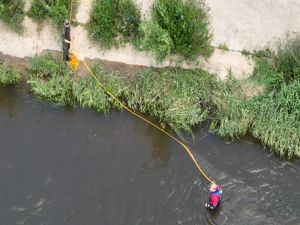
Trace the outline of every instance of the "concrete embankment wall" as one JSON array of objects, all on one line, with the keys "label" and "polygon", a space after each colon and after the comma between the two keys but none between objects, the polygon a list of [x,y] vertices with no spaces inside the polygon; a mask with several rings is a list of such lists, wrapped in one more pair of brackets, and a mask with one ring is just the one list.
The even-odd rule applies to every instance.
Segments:
[{"label": "concrete embankment wall", "polygon": [[[210,8],[210,19],[212,26],[213,34],[213,45],[217,46],[224,43],[233,51],[222,51],[217,49],[209,59],[199,58],[196,63],[189,64],[183,63],[181,67],[188,68],[202,67],[212,73],[216,74],[223,80],[226,76],[230,68],[237,76],[242,77],[250,73],[253,68],[253,62],[245,57],[239,51],[243,49],[251,50],[261,48],[271,41],[284,37],[287,31],[294,32],[300,32],[300,20],[296,21],[297,11],[300,15],[300,1],[296,0],[209,0],[208,4]],[[72,28],[72,34],[76,53],[80,59],[88,58],[95,59],[102,59],[136,65],[163,67],[171,65],[175,65],[176,57],[171,57],[162,64],[157,64],[152,56],[146,53],[136,51],[129,45],[122,46],[118,49],[104,50],[100,48],[89,40],[87,32],[83,26],[88,22],[92,3],[92,0],[80,0],[75,18],[81,25]],[[4,24],[0,22],[0,52],[13,56],[21,57],[32,56],[38,54],[44,50],[61,50],[61,42],[59,32],[50,25],[45,24],[40,31],[38,26],[27,17],[25,17],[24,24],[25,30],[24,34],[20,36],[8,30]],[[153,0],[135,0],[140,5],[146,19]],[[25,10],[29,9],[31,0],[26,1]]]}]

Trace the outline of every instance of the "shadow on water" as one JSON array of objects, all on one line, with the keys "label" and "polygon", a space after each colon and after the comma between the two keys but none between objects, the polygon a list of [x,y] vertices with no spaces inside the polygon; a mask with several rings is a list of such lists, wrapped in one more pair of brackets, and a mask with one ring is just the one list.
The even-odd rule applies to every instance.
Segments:
[{"label": "shadow on water", "polygon": [[181,224],[188,225],[203,224],[258,225],[262,224],[287,225],[298,225],[300,202],[300,160],[288,161],[282,160],[273,155],[251,139],[232,144],[226,144],[223,140],[208,132],[205,128],[196,130],[194,141],[189,144],[199,162],[208,175],[222,185],[224,192],[221,208],[217,213],[211,213],[203,207],[208,197],[208,184],[198,172],[191,160],[181,147],[155,129],[126,113],[113,113],[108,116],[103,116],[87,110],[59,107],[39,101],[22,89],[0,88],[0,224],[30,225],[35,224],[86,225],[104,224],[109,225],[170,225]]}]

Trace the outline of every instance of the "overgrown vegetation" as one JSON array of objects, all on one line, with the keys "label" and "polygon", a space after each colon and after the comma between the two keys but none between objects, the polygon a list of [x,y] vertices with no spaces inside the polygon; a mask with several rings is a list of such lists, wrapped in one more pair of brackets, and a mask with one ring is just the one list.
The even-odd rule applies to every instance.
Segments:
[{"label": "overgrown vegetation", "polygon": [[136,74],[130,88],[129,87],[130,92],[127,96],[129,106],[134,109],[143,113],[147,113],[152,117],[157,119],[164,126],[168,125],[173,129],[177,131],[183,129],[186,131],[191,132],[192,127],[207,119],[210,109],[210,103],[212,100],[211,89],[214,84],[214,80],[212,76],[202,70],[192,70],[170,69],[157,73],[150,69]]},{"label": "overgrown vegetation", "polygon": [[172,40],[167,31],[160,27],[156,22],[150,21],[151,22],[146,22],[142,24],[141,28],[144,36],[140,46],[143,50],[149,51],[155,58],[157,62],[162,62],[171,52],[173,44]]},{"label": "overgrown vegetation", "polygon": [[234,138],[250,134],[282,156],[300,156],[300,61],[300,37],[285,41],[279,44],[276,51],[261,51],[260,58],[257,59],[257,64],[254,72],[253,79],[257,80],[264,88],[264,92],[257,96],[247,100],[234,95],[237,89],[234,86],[226,92],[228,97],[226,102],[225,107],[218,107],[218,119],[214,121],[212,127],[220,136]]},{"label": "overgrown vegetation", "polygon": [[22,23],[23,19],[24,21],[25,13],[23,9],[24,5],[24,1],[22,0],[0,0],[0,20],[1,20],[12,30],[18,33],[22,33],[23,29]]},{"label": "overgrown vegetation", "polygon": [[212,53],[213,49],[210,44],[211,40],[211,35],[208,17],[208,10],[203,1],[187,0],[188,1],[178,0],[156,0],[151,11],[152,17],[150,21],[141,23],[141,17],[139,8],[134,4],[133,0],[96,0],[91,14],[91,18],[88,27],[90,36],[103,47],[108,49],[124,41],[130,41],[140,50],[148,51],[153,54],[158,62],[162,62],[169,54],[177,54],[188,60],[194,60],[200,55],[207,57]]},{"label": "overgrown vegetation", "polygon": [[[139,27],[141,20],[141,16],[139,10],[132,0],[96,0],[92,11],[90,21],[88,27],[89,32],[92,39],[99,43],[103,47],[108,49],[114,46],[117,46],[120,41],[128,41],[133,40],[138,37]],[[122,38],[119,37],[122,36]]]},{"label": "overgrown vegetation", "polygon": [[[57,60],[50,55],[33,58],[30,62],[28,83],[30,84],[30,88],[33,93],[43,100],[53,102],[59,105],[77,105],[82,107],[91,108],[99,112],[108,113],[112,107],[119,108],[119,106],[108,98],[101,88],[89,77],[74,77],[71,73],[69,69],[61,60]],[[102,71],[100,67],[96,66],[94,70],[95,73],[100,80],[105,83],[114,94],[119,97],[122,95],[125,90],[125,86],[120,78],[113,74]]]},{"label": "overgrown vegetation", "polygon": [[41,23],[49,19],[57,26],[62,26],[64,20],[68,18],[68,16],[69,0],[33,0],[32,5],[30,9],[27,14],[30,17],[37,23]]},{"label": "overgrown vegetation", "polygon": [[[252,77],[239,81],[230,76],[226,82],[217,81],[213,76],[201,70],[166,69],[156,72],[151,69],[138,72],[126,87],[120,76],[105,72],[98,67],[93,69],[99,79],[114,95],[123,100],[134,110],[145,113],[158,120],[161,125],[170,127],[176,131],[182,130],[192,132],[192,127],[212,117],[211,130],[226,138],[235,139],[250,135],[258,140],[280,155],[291,157],[296,156],[300,158],[300,53],[300,37],[281,42],[275,51],[261,51]],[[31,62],[29,70],[30,74],[29,81],[32,91],[41,98],[61,104],[77,105],[94,109],[100,112],[108,113],[111,108],[121,108],[100,89],[93,80],[87,77],[73,77],[68,68],[61,62],[49,56],[38,58],[34,58]]]},{"label": "overgrown vegetation", "polygon": [[212,52],[212,48],[210,45],[211,39],[211,35],[208,17],[208,10],[203,1],[187,0],[188,1],[178,0],[156,0],[152,9],[152,20],[168,33],[172,41],[171,53],[180,55],[186,59],[192,60],[200,55],[208,57]]},{"label": "overgrown vegetation", "polygon": [[21,76],[14,67],[9,67],[5,62],[1,62],[0,60],[0,86],[4,86],[18,84],[21,82]]}]

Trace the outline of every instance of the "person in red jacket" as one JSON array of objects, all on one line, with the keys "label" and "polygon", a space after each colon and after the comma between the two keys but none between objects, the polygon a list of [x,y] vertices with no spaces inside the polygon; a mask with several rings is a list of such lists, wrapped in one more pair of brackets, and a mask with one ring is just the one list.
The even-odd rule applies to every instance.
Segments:
[{"label": "person in red jacket", "polygon": [[221,199],[222,191],[221,187],[218,185],[213,183],[209,188],[210,192],[210,194],[209,203],[205,203],[205,207],[213,210],[219,207]]}]

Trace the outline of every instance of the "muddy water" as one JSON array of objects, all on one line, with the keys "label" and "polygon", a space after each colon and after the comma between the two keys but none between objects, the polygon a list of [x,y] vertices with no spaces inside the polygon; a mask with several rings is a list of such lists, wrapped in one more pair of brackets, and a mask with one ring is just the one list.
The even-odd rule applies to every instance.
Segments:
[{"label": "muddy water", "polygon": [[221,224],[240,225],[275,224],[298,225],[300,216],[300,160],[286,161],[273,156],[260,145],[248,139],[235,144],[228,144],[211,134],[205,129],[200,129],[195,132],[195,141],[189,143],[200,163],[210,176],[218,181],[224,188],[224,195],[222,207],[219,211],[213,214],[205,210],[203,206],[208,196],[207,183],[197,171],[191,161],[179,146],[156,130],[124,112],[103,116],[87,110],[58,107],[39,101],[20,88],[0,88],[0,224],[7,225],[49,225],[170,225]]}]

